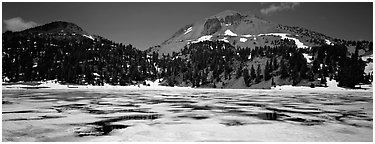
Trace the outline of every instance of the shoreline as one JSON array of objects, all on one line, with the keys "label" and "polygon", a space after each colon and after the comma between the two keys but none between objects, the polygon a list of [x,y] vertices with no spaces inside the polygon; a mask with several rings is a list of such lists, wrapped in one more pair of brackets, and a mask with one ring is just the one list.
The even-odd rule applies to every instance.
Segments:
[{"label": "shoreline", "polygon": [[303,92],[330,91],[347,91],[354,92],[352,91],[365,92],[373,92],[373,87],[369,85],[361,85],[365,88],[356,89],[352,89],[337,87],[318,87],[312,88],[304,86],[295,86],[285,85],[273,87],[269,89],[246,89],[224,88],[201,88],[183,87],[173,86],[175,87],[155,85],[151,86],[139,85],[121,86],[117,86],[107,85],[103,86],[81,85],[67,85],[47,83],[43,83],[39,85],[16,84],[12,84],[2,85],[2,90],[17,90],[24,89],[22,90],[42,89],[55,90],[53,89],[66,90],[195,90],[200,91],[198,90],[221,91],[223,90],[228,91],[290,91]]}]

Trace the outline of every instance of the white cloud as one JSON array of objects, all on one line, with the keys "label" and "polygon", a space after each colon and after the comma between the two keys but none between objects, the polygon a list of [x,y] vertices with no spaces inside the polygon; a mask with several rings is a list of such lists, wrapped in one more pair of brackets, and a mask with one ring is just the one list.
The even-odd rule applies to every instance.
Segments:
[{"label": "white cloud", "polygon": [[260,12],[263,14],[267,15],[274,12],[280,11],[293,9],[301,4],[298,2],[284,2],[282,3],[281,3],[278,5],[273,4],[266,8],[261,9]]},{"label": "white cloud", "polygon": [[6,32],[7,30],[11,31],[20,31],[34,27],[38,25],[36,22],[30,21],[27,22],[25,21],[20,17],[13,17],[15,18],[8,19],[3,21],[4,26],[3,28]]}]

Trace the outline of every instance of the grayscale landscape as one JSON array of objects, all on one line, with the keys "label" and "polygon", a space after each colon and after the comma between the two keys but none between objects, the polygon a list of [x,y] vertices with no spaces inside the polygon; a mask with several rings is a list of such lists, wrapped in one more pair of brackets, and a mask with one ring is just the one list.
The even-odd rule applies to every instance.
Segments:
[{"label": "grayscale landscape", "polygon": [[265,3],[247,2],[158,2],[112,2],[108,3],[86,2],[29,2],[2,2],[2,142],[9,142],[373,142],[373,2],[269,2]]}]

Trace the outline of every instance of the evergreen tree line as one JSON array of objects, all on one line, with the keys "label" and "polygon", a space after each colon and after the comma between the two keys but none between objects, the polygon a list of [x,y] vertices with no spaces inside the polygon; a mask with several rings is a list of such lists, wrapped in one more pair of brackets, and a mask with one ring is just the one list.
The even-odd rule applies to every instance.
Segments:
[{"label": "evergreen tree line", "polygon": [[[325,77],[337,80],[340,86],[353,87],[360,83],[367,83],[372,80],[372,75],[363,74],[365,63],[359,56],[359,50],[368,48],[373,43],[363,42],[356,42],[356,51],[352,54],[348,53],[346,44],[325,45],[304,49],[297,48],[293,41],[287,39],[283,40],[272,41],[273,47],[267,46],[251,48],[234,47],[228,43],[220,41],[206,41],[187,45],[179,52],[174,52],[170,54],[164,54],[152,53],[138,50],[131,45],[125,45],[107,40],[103,38],[92,40],[79,35],[68,37],[56,37],[49,35],[23,34],[21,35],[4,36],[3,41],[3,77],[7,77],[11,82],[22,81],[39,81],[56,79],[64,83],[102,85],[106,83],[114,85],[127,85],[150,79],[164,78],[169,86],[179,85],[183,83],[195,87],[210,85],[215,86],[224,80],[243,77],[247,86],[264,81],[273,80],[273,77],[278,76],[282,79],[289,79],[294,86],[304,79],[314,81],[320,79],[322,84],[325,84]],[[264,59],[265,64],[246,65],[257,58]],[[312,62],[308,63],[305,57],[307,55],[313,56]]]},{"label": "evergreen tree line", "polygon": [[63,83],[102,85],[105,83],[116,85],[125,85],[150,78],[156,79],[157,73],[154,65],[157,65],[158,59],[158,54],[156,53],[149,55],[145,52],[138,50],[131,45],[125,45],[117,43],[104,39],[100,39],[92,40],[79,35],[64,38],[47,35],[37,35],[33,34],[27,35],[22,34],[6,37],[3,41],[3,77],[7,77],[11,82],[24,81],[34,81],[51,80],[56,79]]}]

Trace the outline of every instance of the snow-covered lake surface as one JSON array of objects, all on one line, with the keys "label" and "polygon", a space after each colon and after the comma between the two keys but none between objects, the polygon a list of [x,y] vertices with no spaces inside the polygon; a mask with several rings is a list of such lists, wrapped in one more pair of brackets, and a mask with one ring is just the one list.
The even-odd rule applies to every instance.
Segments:
[{"label": "snow-covered lake surface", "polygon": [[184,89],[180,88],[160,89],[73,89],[15,89],[2,87],[2,141],[136,141],[188,141],[192,142],[201,141],[295,141],[372,141],[373,131],[373,104],[372,91],[345,90],[341,91],[321,91],[243,90],[199,89]]}]

